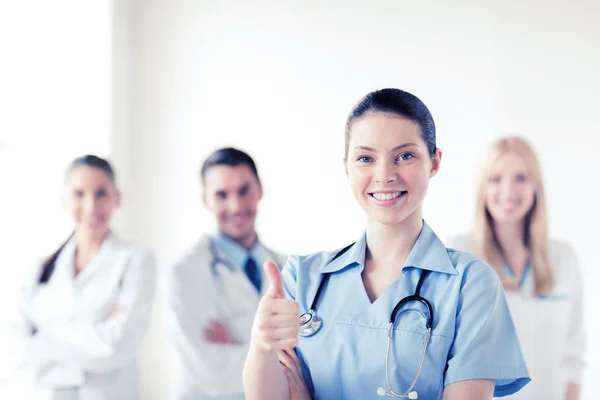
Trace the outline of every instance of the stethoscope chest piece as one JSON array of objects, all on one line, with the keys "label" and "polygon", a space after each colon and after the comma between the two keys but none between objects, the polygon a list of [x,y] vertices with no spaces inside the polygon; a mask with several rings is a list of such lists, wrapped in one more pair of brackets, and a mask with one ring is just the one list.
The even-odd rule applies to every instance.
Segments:
[{"label": "stethoscope chest piece", "polygon": [[315,315],[313,310],[310,310],[309,312],[301,314],[299,318],[298,329],[298,335],[305,337],[311,336],[317,332],[321,328],[322,324],[322,319]]}]

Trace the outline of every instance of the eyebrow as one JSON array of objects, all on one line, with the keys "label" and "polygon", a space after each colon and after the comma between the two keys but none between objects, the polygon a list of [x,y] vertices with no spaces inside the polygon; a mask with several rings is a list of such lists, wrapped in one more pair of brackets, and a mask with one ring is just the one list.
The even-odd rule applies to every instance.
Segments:
[{"label": "eyebrow", "polygon": [[238,187],[227,190],[228,189],[220,189],[215,191],[215,194],[226,194],[231,191],[233,191],[233,192],[242,190],[247,189],[251,186],[251,182],[250,181],[246,181],[238,186]]},{"label": "eyebrow", "polygon": [[[393,148],[392,151],[396,151],[406,147],[412,146],[416,146],[416,144],[414,143],[404,143]],[[377,150],[373,148],[366,146],[356,146],[352,149],[356,150],[357,149],[365,150],[373,152],[377,152]]]}]

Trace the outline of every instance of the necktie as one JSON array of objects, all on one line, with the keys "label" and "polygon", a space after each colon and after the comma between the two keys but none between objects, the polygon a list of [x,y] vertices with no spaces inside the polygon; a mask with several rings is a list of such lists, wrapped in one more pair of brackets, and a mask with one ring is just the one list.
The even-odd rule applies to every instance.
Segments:
[{"label": "necktie", "polygon": [[251,256],[246,263],[245,270],[246,274],[257,290],[260,294],[261,286],[261,275],[257,264]]}]

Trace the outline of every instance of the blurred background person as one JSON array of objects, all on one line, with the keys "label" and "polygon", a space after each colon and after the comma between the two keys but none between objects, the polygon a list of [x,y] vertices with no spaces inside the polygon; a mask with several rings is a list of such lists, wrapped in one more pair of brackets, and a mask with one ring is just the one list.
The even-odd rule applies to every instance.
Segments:
[{"label": "blurred background person", "polygon": [[584,365],[585,333],[584,329],[581,273],[576,254],[568,243],[548,239],[546,202],[540,164],[532,146],[522,137],[505,137],[494,141],[486,152],[483,163],[479,171],[476,191],[475,214],[471,231],[466,235],[452,237],[448,243],[449,247],[470,252],[492,265],[501,278],[532,380],[523,390],[509,397],[513,399],[538,399],[575,400],[579,398],[581,376]]},{"label": "blurred background person", "polygon": [[216,220],[219,231],[203,236],[168,273],[167,282],[168,329],[173,346],[177,367],[174,377],[176,381],[175,400],[230,399],[241,400],[245,398],[242,383],[242,370],[248,349],[252,324],[258,304],[267,287],[262,266],[267,260],[274,260],[281,269],[286,261],[284,257],[270,250],[260,241],[255,228],[255,221],[263,191],[255,163],[249,155],[242,151],[232,148],[221,148],[212,153],[204,162],[201,169],[201,179],[203,187],[203,202]]},{"label": "blurred background person", "polygon": [[17,377],[25,380],[28,399],[77,400],[138,399],[137,368],[137,356],[147,328],[155,284],[155,265],[153,253],[120,239],[110,228],[111,216],[120,203],[121,195],[116,185],[114,170],[108,161],[93,155],[86,155],[73,161],[68,169],[64,203],[74,221],[75,229],[67,241],[52,255],[34,266],[26,275],[21,294],[19,308],[10,326],[10,364]]}]

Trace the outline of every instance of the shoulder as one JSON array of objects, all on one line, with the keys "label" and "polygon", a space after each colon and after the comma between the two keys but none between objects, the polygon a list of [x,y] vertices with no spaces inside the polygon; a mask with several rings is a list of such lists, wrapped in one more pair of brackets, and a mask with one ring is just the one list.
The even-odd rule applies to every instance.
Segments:
[{"label": "shoulder", "polygon": [[574,246],[570,242],[563,240],[554,239],[550,239],[548,243],[549,256],[552,263],[560,263],[566,261],[572,261],[577,258],[575,253]]},{"label": "shoulder", "polygon": [[208,268],[202,267],[209,261],[210,253],[210,236],[205,235],[200,238],[180,256],[176,259],[177,260],[166,269],[169,276],[174,277],[184,278],[191,273],[197,274],[198,271],[205,270],[208,272]]}]

